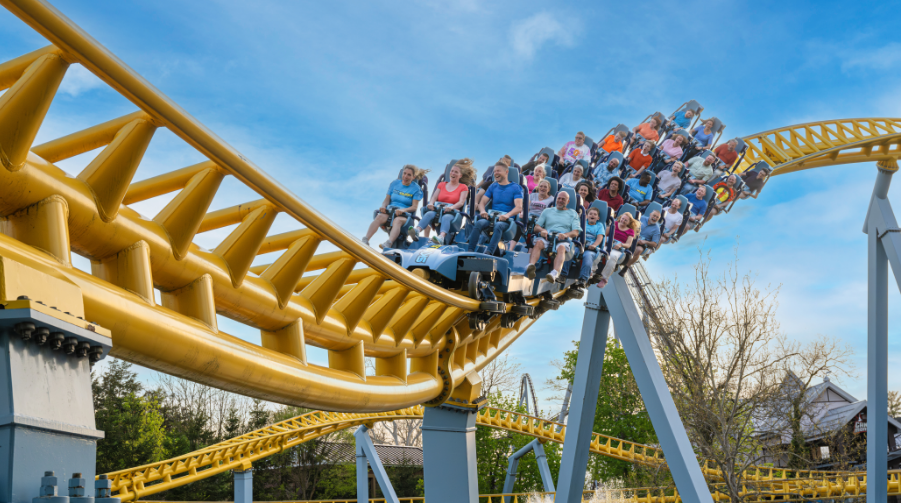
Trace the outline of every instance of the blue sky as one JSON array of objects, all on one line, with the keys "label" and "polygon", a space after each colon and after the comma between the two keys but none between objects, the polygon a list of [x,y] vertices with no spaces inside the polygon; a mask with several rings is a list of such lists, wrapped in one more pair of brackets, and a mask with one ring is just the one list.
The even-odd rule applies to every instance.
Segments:
[{"label": "blue sky", "polygon": [[[696,99],[727,125],[726,135],[742,136],[785,125],[836,118],[901,115],[901,3],[876,1],[851,8],[850,2],[696,2],[640,3],[423,1],[419,2],[107,2],[102,5],[66,0],[53,4],[198,119],[340,225],[360,236],[388,181],[407,162],[438,171],[450,158],[471,157],[483,168],[507,153],[522,163],[543,146],[559,147],[580,129],[595,139],[619,121],[632,126],[653,111],[671,112],[687,99]],[[782,285],[780,320],[787,335],[805,341],[828,336],[840,338],[855,348],[858,375],[841,381],[857,398],[866,396],[866,240],[860,230],[876,171],[872,164],[817,169],[772,179],[760,200],[741,202],[729,216],[714,219],[704,230],[661,252],[646,264],[652,275],[690,280],[699,245],[711,249],[714,265],[727,262],[738,244],[742,270],[751,270],[762,284]],[[37,141],[45,141],[136,109],[81,68],[70,70]],[[539,384],[557,372],[550,364],[579,337],[581,304],[575,301],[539,321],[510,351]],[[136,178],[140,179],[203,160],[169,133],[157,133]],[[45,40],[5,11],[0,11],[0,61],[46,45]],[[900,296],[893,285],[890,300],[890,389],[900,389]],[[214,209],[257,198],[235,181],[226,183],[214,203]],[[220,328],[255,341],[258,333],[227,320]],[[198,242],[212,249],[228,232],[228,228],[200,235]],[[95,152],[61,163],[62,168],[77,174]],[[163,196],[137,206],[150,217],[169,200]],[[900,175],[890,195],[900,218]],[[278,219],[273,232],[292,228],[289,219]]]}]

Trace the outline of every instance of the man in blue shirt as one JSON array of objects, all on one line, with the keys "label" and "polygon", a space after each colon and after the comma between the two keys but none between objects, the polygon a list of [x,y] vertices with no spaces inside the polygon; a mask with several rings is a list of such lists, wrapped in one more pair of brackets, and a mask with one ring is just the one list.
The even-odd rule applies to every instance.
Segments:
[{"label": "man in blue shirt", "polygon": [[704,199],[706,195],[706,186],[699,186],[694,194],[687,197],[688,202],[691,206],[689,223],[701,222],[707,207],[707,203]]},{"label": "man in blue shirt", "polygon": [[694,115],[694,112],[690,110],[683,110],[685,111],[678,112],[672,120],[675,125],[679,128],[683,128],[684,129],[688,128]]},{"label": "man in blue shirt", "polygon": [[652,176],[649,171],[644,171],[639,178],[631,178],[625,182],[627,187],[629,187],[628,196],[641,207],[648,205],[652,201],[653,187],[651,183]]},{"label": "man in blue shirt", "polygon": [[[392,218],[389,233],[389,239],[380,245],[381,248],[390,248],[400,234],[404,225],[409,222],[411,216],[417,209],[418,203],[423,196],[420,186],[416,179],[418,168],[413,165],[405,165],[402,170],[401,178],[392,181],[390,185],[380,209],[375,213],[375,217],[361,241],[369,245],[369,239]],[[395,207],[394,215],[389,214],[388,207]]]},{"label": "man in blue shirt", "polygon": [[468,248],[469,253],[475,251],[481,235],[490,224],[488,211],[486,205],[490,203],[490,210],[498,215],[487,249],[487,253],[495,255],[500,240],[506,232],[516,225],[514,217],[521,212],[523,200],[523,194],[521,186],[509,182],[508,177],[509,167],[501,161],[496,163],[493,170],[494,183],[488,189],[480,199],[477,205],[479,216],[469,237]]},{"label": "man in blue shirt", "polygon": [[641,216],[641,228],[639,233],[637,246],[633,255],[627,262],[620,274],[624,272],[644,255],[649,255],[657,248],[661,238],[660,219],[661,213],[655,210],[650,212],[650,216]]}]

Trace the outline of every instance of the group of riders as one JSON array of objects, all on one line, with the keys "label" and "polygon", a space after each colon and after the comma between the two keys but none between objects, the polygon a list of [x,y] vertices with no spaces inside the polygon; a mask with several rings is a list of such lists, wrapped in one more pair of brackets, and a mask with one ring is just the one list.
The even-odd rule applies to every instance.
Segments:
[{"label": "group of riders", "polygon": [[[595,281],[602,288],[618,267],[622,275],[643,256],[644,260],[664,244],[674,243],[689,229],[697,230],[715,215],[728,211],[736,200],[758,196],[771,172],[763,162],[742,173],[735,173],[748,146],[738,137],[714,147],[725,126],[716,118],[701,119],[702,106],[690,100],[669,117],[657,112],[632,129],[620,125],[610,130],[597,144],[579,132],[557,152],[545,147],[521,167],[506,154],[479,178],[471,158],[450,162],[428,201],[426,197],[426,171],[406,164],[397,179],[391,183],[382,204],[363,239],[366,244],[381,227],[390,234],[380,246],[383,250],[407,246],[409,237],[414,244],[440,246],[454,244],[468,252],[480,252],[493,256],[505,256],[506,251],[529,251],[529,263],[524,275],[532,281],[540,264],[546,262],[546,281],[555,284],[568,260],[579,259],[578,288]],[[421,198],[426,202],[419,219],[416,215]]]}]

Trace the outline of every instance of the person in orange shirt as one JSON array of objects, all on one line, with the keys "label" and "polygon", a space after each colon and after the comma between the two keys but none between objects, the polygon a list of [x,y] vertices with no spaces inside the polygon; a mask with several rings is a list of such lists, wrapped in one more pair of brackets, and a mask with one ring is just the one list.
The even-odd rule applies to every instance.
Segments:
[{"label": "person in orange shirt", "polygon": [[650,153],[655,144],[652,140],[647,140],[641,148],[632,150],[628,157],[628,166],[635,171],[626,177],[631,178],[637,177],[651,165],[652,157]]},{"label": "person in orange shirt", "polygon": [[627,135],[623,130],[615,134],[607,136],[597,145],[608,152],[622,151],[624,144],[624,140]]},{"label": "person in orange shirt", "polygon": [[654,116],[649,122],[642,123],[634,128],[633,131],[647,140],[658,142],[660,136],[658,132],[661,122],[658,117]]},{"label": "person in orange shirt", "polygon": [[726,143],[719,146],[713,151],[716,155],[727,167],[731,167],[738,157],[738,154],[736,150],[738,142],[734,139],[731,139]]}]

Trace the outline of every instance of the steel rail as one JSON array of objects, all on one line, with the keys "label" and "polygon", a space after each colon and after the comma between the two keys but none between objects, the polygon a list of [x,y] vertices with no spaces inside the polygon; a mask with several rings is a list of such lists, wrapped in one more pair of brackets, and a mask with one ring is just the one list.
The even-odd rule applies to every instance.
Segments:
[{"label": "steel rail", "polygon": [[2,5],[129,100],[215,163],[228,171],[278,208],[309,228],[321,234],[342,250],[400,284],[450,306],[469,311],[476,311],[480,307],[477,301],[450,292],[410,274],[338,226],[288,190],[230,145],[225,142],[157,89],[50,4],[40,0],[0,0]]},{"label": "steel rail", "polygon": [[[334,413],[316,411],[282,421],[217,444],[172,459],[106,474],[112,482],[112,488],[123,501],[130,501],[194,482],[233,469],[248,469],[254,462],[309,440],[344,429],[364,425],[372,427],[375,422],[423,418],[423,407],[411,407],[403,410],[376,414]],[[865,477],[864,473],[844,474],[811,470],[787,470],[768,467],[753,467],[742,474],[745,483],[761,492],[777,492],[799,494],[803,491],[815,492],[823,495],[838,494],[836,486],[838,477],[853,477],[862,482],[859,491],[865,490]],[[477,424],[530,436],[546,441],[563,444],[566,426],[556,422],[500,409],[486,408],[477,413]],[[660,449],[600,434],[594,432],[590,448],[591,452],[622,461],[666,468],[664,456]],[[717,480],[721,478],[721,472],[706,462],[701,468],[708,478]],[[900,491],[900,473],[889,482],[889,495]]]}]

